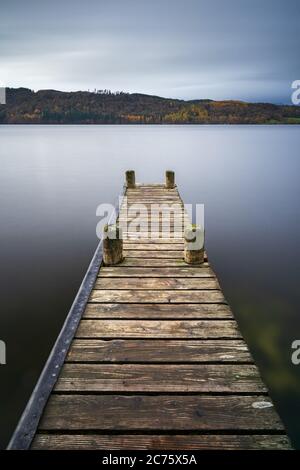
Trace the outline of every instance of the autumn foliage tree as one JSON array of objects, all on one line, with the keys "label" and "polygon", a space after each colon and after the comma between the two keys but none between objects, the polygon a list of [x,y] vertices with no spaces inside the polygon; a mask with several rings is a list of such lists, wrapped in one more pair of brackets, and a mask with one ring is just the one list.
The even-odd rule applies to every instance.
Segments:
[{"label": "autumn foliage tree", "polygon": [[8,88],[6,93],[7,99],[7,105],[0,105],[0,123],[45,124],[252,124],[283,123],[300,124],[300,107],[286,105],[282,106],[264,103],[247,103],[239,101],[227,101],[195,100],[189,101],[170,99],[142,94],[118,92],[113,92],[109,90],[99,90],[95,88],[93,92],[86,91],[72,92],[61,92],[53,90],[42,90],[37,92],[24,88],[12,89]]}]

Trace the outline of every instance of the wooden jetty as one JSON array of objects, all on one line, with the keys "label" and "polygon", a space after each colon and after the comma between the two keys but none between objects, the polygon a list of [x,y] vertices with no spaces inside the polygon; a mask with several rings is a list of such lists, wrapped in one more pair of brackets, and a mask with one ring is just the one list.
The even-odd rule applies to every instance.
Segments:
[{"label": "wooden jetty", "polygon": [[[174,220],[170,234],[166,234],[163,225],[151,239],[128,231],[123,242],[123,261],[115,266],[103,266],[102,249],[100,244],[81,288],[37,386],[9,445],[10,449],[229,449],[290,449],[290,444],[287,435],[239,330],[231,310],[225,299],[217,279],[205,255],[204,263],[189,266],[183,259],[184,239],[182,233],[176,233]],[[178,203],[184,211],[182,201],[169,173],[166,185],[136,185],[134,175],[130,174],[125,192],[127,203]],[[120,207],[119,222],[127,215]]]}]

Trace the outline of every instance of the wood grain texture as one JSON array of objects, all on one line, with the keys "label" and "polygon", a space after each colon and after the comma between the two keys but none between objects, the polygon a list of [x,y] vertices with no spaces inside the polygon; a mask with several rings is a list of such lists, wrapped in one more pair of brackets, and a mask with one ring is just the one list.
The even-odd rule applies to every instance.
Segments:
[{"label": "wood grain texture", "polygon": [[74,434],[70,435],[66,434],[38,434],[33,443],[32,450],[51,450],[75,449],[94,450],[122,450],[126,449],[137,450],[209,450],[291,450],[289,439],[284,435],[220,435],[216,434],[186,435],[163,435],[123,434],[119,435],[103,434],[99,435],[95,434]]},{"label": "wood grain texture", "polygon": [[167,193],[160,194],[158,193],[155,194],[150,192],[147,193],[145,192],[142,199],[140,195],[134,194],[129,194],[127,197],[127,204],[134,203],[143,204],[141,203],[152,201],[157,204],[169,202],[171,203],[178,202],[178,197],[176,194],[172,193],[169,194]]},{"label": "wood grain texture", "polygon": [[215,290],[220,288],[218,281],[214,278],[200,278],[196,279],[184,278],[114,278],[113,280],[109,278],[103,278],[99,277],[95,284],[94,289],[107,290],[107,289],[122,290],[158,290],[163,291],[172,289],[177,290],[204,290],[211,289]]},{"label": "wood grain texture", "polygon": [[136,337],[141,338],[231,338],[242,338],[235,321],[227,320],[225,321],[221,320],[215,321],[204,320],[196,321],[190,320],[176,321],[162,320],[164,321],[148,320],[87,320],[83,319],[80,323],[79,327],[76,333],[76,338],[132,338]]},{"label": "wood grain texture", "polygon": [[[159,244],[165,244],[176,243],[183,244],[184,242],[182,238],[182,233],[178,232],[173,232],[169,233],[165,232],[152,232],[148,231],[142,232],[140,231],[135,233],[133,232],[123,231],[122,234],[123,238],[123,242],[128,244],[135,243],[146,243],[148,245],[152,243]],[[130,249],[130,245],[128,248]]]},{"label": "wood grain texture", "polygon": [[98,302],[102,303],[106,302],[111,303],[115,302],[118,303],[183,303],[224,303],[225,301],[223,294],[220,290],[165,290],[161,291],[153,290],[112,290],[93,290],[90,297],[89,302]]},{"label": "wood grain texture", "polygon": [[[151,238],[150,236],[143,238],[143,233],[140,233],[135,236],[136,235],[130,232],[129,233],[123,232],[123,239],[124,235],[128,235],[128,239],[124,239],[124,243],[128,244],[130,248],[132,243],[138,243],[147,244],[148,246],[152,244],[179,244],[183,247],[184,243],[183,239],[181,236],[175,237],[160,237],[159,239],[159,234],[157,231]],[[147,234],[149,235],[153,235],[154,234]]]},{"label": "wood grain texture", "polygon": [[245,342],[241,340],[191,340],[187,341],[183,340],[128,340],[120,339],[108,341],[102,340],[94,340],[75,339],[67,356],[66,362],[74,362],[91,363],[95,362],[112,363],[116,362],[127,363],[172,363],[217,362],[224,363],[233,362],[237,364],[242,363],[251,363],[253,362]]},{"label": "wood grain texture", "polygon": [[[185,396],[179,395],[173,396],[158,395],[154,396],[142,395],[133,396],[115,395],[59,395],[53,394],[50,398],[46,409],[39,426],[40,430],[129,430],[204,430],[208,431],[219,430],[283,430],[282,424],[269,398],[262,396],[199,396],[195,395]],[[257,404],[265,403],[265,407],[258,408]]]},{"label": "wood grain texture", "polygon": [[[148,202],[150,203],[143,204],[138,210],[134,205],[130,206],[135,209],[125,211],[119,220],[129,225],[133,220],[138,221],[150,222],[153,221],[169,221],[169,218],[173,223],[174,221],[177,223],[183,219],[188,222],[186,215],[182,209],[177,207],[177,205],[169,206],[173,208],[167,211],[163,209],[159,212],[153,214],[153,207],[155,207],[154,203]],[[181,233],[180,237],[184,236]]]},{"label": "wood grain texture", "polygon": [[160,206],[152,202],[138,206],[134,204],[127,209],[123,212],[121,212],[119,220],[130,223],[132,220],[138,221],[136,220],[147,222],[155,221],[166,222],[172,221],[177,222],[182,221],[189,222],[188,214],[185,212],[183,207],[174,202],[171,204],[166,203]]},{"label": "wood grain texture", "polygon": [[240,393],[262,393],[267,391],[261,380],[256,365],[238,365],[224,364],[220,365],[166,364],[153,365],[127,364],[119,365],[109,364],[65,364],[55,387],[56,392],[92,392],[158,392],[179,393],[183,392]]},{"label": "wood grain texture", "polygon": [[[126,268],[184,268],[193,269],[194,266],[189,265],[185,263],[183,259],[173,259],[169,258],[167,259],[159,258],[161,259],[149,258],[143,258],[145,259],[137,258],[125,258],[119,266]],[[210,266],[209,262],[205,262],[200,265],[196,267],[200,269],[201,267],[205,268]]]},{"label": "wood grain texture", "polygon": [[139,197],[133,196],[128,198],[127,203],[129,208],[132,207],[136,208],[138,204],[142,204],[144,206],[139,206],[144,209],[148,204],[150,211],[153,206],[158,204],[161,205],[166,205],[171,208],[173,205],[178,204],[178,199],[174,196],[163,196],[147,195],[149,196],[145,196],[145,197],[142,201],[137,198]]},{"label": "wood grain texture", "polygon": [[136,267],[137,268],[120,266],[114,267],[105,267],[103,266],[99,272],[99,278],[116,278],[120,277],[131,278],[139,278],[143,279],[148,278],[184,278],[188,282],[188,278],[216,278],[211,268],[206,266],[202,268],[200,267],[192,268],[194,267],[180,267],[175,269],[169,268],[162,268],[148,267],[150,268]]},{"label": "wood grain texture", "polygon": [[209,303],[195,304],[134,304],[108,303],[89,303],[86,307],[83,318],[90,319],[104,318],[109,319],[159,319],[159,320],[174,319],[234,319],[230,308],[227,304],[213,304]]},{"label": "wood grain texture", "polygon": [[141,242],[135,243],[132,242],[128,243],[127,242],[123,244],[124,251],[125,250],[140,250],[145,251],[149,250],[154,251],[152,250],[163,251],[172,251],[176,250],[183,252],[183,243],[161,243],[157,244],[151,243],[139,243]]},{"label": "wood grain texture", "polygon": [[170,250],[166,251],[160,250],[142,250],[124,249],[124,256],[126,257],[137,258],[164,258],[183,259],[183,252],[180,250]]},{"label": "wood grain texture", "polygon": [[186,213],[184,206],[180,200],[173,194],[168,195],[162,194],[151,194],[149,191],[141,201],[137,195],[128,196],[127,205],[123,205],[123,206],[119,214],[124,216],[128,214],[129,217],[137,214],[144,215],[146,214],[146,206],[148,211],[149,215],[158,216],[156,215],[170,213],[176,214],[181,213]]},{"label": "wood grain texture", "polygon": [[[132,250],[124,250],[124,254],[125,258],[121,265],[123,266],[130,265],[130,258],[138,259],[142,258],[145,266],[147,266],[147,259],[157,259],[156,263],[160,266],[160,259],[167,259],[168,263],[173,260],[173,266],[191,266],[184,261],[184,257],[183,252],[176,250],[175,251],[171,250],[167,251],[153,250]],[[204,261],[207,262],[207,256],[208,255],[204,254]],[[199,266],[200,266],[204,263],[200,263]],[[165,264],[170,266],[172,264]]]},{"label": "wood grain texture", "polygon": [[151,205],[138,207],[132,206],[125,210],[120,212],[119,218],[119,222],[123,221],[128,222],[138,219],[140,220],[155,221],[166,219],[167,220],[172,219],[177,220],[182,220],[184,217],[188,223],[189,221],[188,216],[186,212],[179,206],[175,204],[171,207],[164,208],[164,207],[156,207],[150,204]]},{"label": "wood grain texture", "polygon": [[[161,268],[169,267],[176,268],[176,267],[195,268],[184,262],[183,258],[181,259],[167,258],[169,259],[157,258],[159,259],[153,258],[128,258],[127,256],[119,266],[122,267],[163,267]],[[205,262],[198,267],[200,268],[209,266],[208,262]]]}]

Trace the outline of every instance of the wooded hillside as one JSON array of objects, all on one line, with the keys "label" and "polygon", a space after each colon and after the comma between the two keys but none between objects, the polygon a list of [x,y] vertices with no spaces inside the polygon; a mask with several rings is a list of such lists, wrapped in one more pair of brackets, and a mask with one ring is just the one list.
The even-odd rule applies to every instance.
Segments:
[{"label": "wooded hillside", "polygon": [[63,92],[51,90],[42,90],[35,92],[29,89],[23,88],[13,89],[7,87],[7,105],[0,105],[0,123],[6,124],[132,124],[243,124],[300,123],[300,107],[262,103],[249,103],[238,101],[225,101],[197,100],[187,101],[135,93],[131,94],[121,92],[113,93],[108,90],[100,90],[92,92]]}]

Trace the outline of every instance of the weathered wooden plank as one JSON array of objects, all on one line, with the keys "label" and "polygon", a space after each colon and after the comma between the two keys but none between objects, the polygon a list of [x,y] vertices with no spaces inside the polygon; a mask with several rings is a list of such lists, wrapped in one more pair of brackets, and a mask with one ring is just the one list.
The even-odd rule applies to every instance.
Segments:
[{"label": "weathered wooden plank", "polygon": [[50,398],[44,414],[39,425],[39,430],[138,430],[227,430],[254,430],[258,431],[277,430],[283,430],[283,427],[270,399],[263,396],[172,396],[159,395],[155,396],[90,395],[57,395],[53,394]]},{"label": "weathered wooden plank", "polygon": [[165,251],[172,250],[170,251],[179,250],[182,254],[184,246],[183,243],[163,243],[157,244],[151,243],[129,242],[131,243],[124,242],[123,247],[124,250],[152,250]]},{"label": "weathered wooden plank", "polygon": [[166,188],[162,186],[160,187],[155,187],[151,185],[147,185],[147,186],[132,188],[128,188],[126,192],[127,195],[133,193],[138,193],[143,194],[148,191],[158,192],[163,193],[173,193],[178,194],[178,190],[175,188]]},{"label": "weathered wooden plank", "polygon": [[141,198],[145,197],[146,194],[150,193],[164,195],[169,195],[174,196],[181,200],[177,189],[171,189],[167,190],[163,188],[156,188],[150,187],[148,188],[143,188],[142,190],[138,189],[133,189],[127,192],[126,191],[126,196],[129,197],[140,196]]},{"label": "weathered wooden plank", "polygon": [[170,219],[177,220],[181,221],[184,217],[188,222],[188,215],[184,213],[181,209],[176,211],[176,210],[169,212],[156,210],[158,211],[156,213],[154,209],[145,211],[138,208],[130,211],[131,210],[124,210],[119,216],[119,222],[125,221],[129,222],[138,219],[142,221],[160,221],[165,219],[167,221]]},{"label": "weathered wooden plank", "polygon": [[128,243],[129,241],[136,242],[151,243],[152,239],[156,243],[172,243],[173,241],[183,243],[183,231],[179,232],[175,232],[171,231],[170,233],[165,231],[155,232],[150,231],[146,232],[141,231],[135,232],[131,231],[131,232],[124,231],[122,232],[124,242]]},{"label": "weathered wooden plank", "polygon": [[126,192],[126,196],[131,194],[134,193],[138,193],[142,195],[150,191],[151,192],[155,192],[165,194],[174,194],[178,196],[179,198],[179,194],[177,188],[171,188],[157,187],[150,186],[146,187],[142,187],[128,188]]},{"label": "weathered wooden plank", "polygon": [[119,216],[121,218],[131,217],[135,217],[138,215],[142,216],[143,215],[152,216],[150,215],[156,216],[160,214],[169,212],[171,214],[181,214],[186,213],[185,209],[183,204],[179,202],[173,202],[170,204],[165,202],[161,203],[147,202],[142,201],[141,203],[129,203],[121,209]]},{"label": "weathered wooden plank", "polygon": [[184,207],[183,201],[174,193],[160,193],[146,192],[141,196],[137,194],[130,194],[126,196],[128,200],[124,200],[123,203],[122,208],[125,208],[129,206],[128,201],[133,200],[131,201],[136,201],[137,204],[142,204],[146,201],[151,200],[155,200],[155,204],[161,206],[165,205],[166,208],[166,201],[170,201],[174,204],[176,204]]},{"label": "weathered wooden plank", "polygon": [[143,189],[137,188],[131,188],[126,192],[126,196],[128,197],[136,195],[143,197],[144,197],[145,194],[151,193],[161,195],[170,195],[175,197],[180,198],[179,195],[178,191],[176,189],[172,189],[158,188],[149,187],[147,188],[141,188]]},{"label": "weathered wooden plank", "polygon": [[150,188],[158,189],[162,189],[166,191],[177,191],[178,193],[178,189],[176,185],[175,184],[174,188],[168,188],[162,183],[157,183],[153,184],[147,183],[139,183],[132,189],[140,190],[138,189],[142,190]]},{"label": "weathered wooden plank", "polygon": [[150,196],[142,199],[132,197],[128,198],[127,202],[127,206],[129,207],[133,205],[135,206],[139,205],[141,206],[142,204],[146,206],[149,205],[158,205],[162,206],[164,203],[165,207],[167,204],[170,208],[174,205],[181,205],[177,198],[175,197],[169,196],[171,197],[162,196],[160,197]]},{"label": "weathered wooden plank", "polygon": [[89,303],[86,307],[83,318],[90,319],[104,318],[111,319],[115,318],[124,319],[171,319],[220,319],[224,318],[229,319],[233,317],[230,307],[226,304],[154,304],[143,304],[97,303]]},{"label": "weathered wooden plank", "polygon": [[190,223],[189,219],[181,214],[176,214],[176,216],[172,215],[170,217],[165,215],[155,216],[149,212],[145,214],[132,214],[132,216],[127,214],[123,218],[122,215],[119,219],[119,223],[121,224],[125,222],[129,224],[134,221],[145,224],[148,223],[156,223],[163,224],[176,223],[180,226],[184,220],[186,223]]},{"label": "weathered wooden plank", "polygon": [[[172,238],[174,233],[178,234],[181,233],[180,236],[183,236],[186,225],[180,222],[175,224],[171,221],[170,223],[166,222],[144,222],[139,221],[135,222],[129,222],[126,224],[121,226],[123,233],[131,234],[137,237],[141,236],[138,234],[143,233],[148,231],[148,238],[154,238],[154,234],[158,233],[160,231],[161,234],[164,234],[164,238]],[[127,237],[123,236],[123,240],[127,242]],[[183,243],[183,240],[181,239],[180,243]]]},{"label": "weathered wooden plank", "polygon": [[154,212],[170,211],[175,212],[180,210],[184,211],[185,207],[183,203],[174,195],[157,195],[149,193],[147,195],[145,194],[143,198],[135,195],[128,196],[126,203],[121,207],[120,213],[124,214],[127,211],[133,215],[139,212],[143,212],[146,206],[148,206],[149,212],[153,211]]},{"label": "weathered wooden plank", "polygon": [[142,198],[135,196],[129,196],[127,199],[127,204],[128,206],[133,205],[150,204],[161,205],[166,204],[170,206],[174,205],[175,204],[180,204],[180,200],[179,202],[178,199],[175,195],[163,195],[159,196],[148,194],[150,195],[146,195]]},{"label": "weathered wooden plank", "polygon": [[[179,197],[178,192],[170,190],[170,191],[159,190],[147,189],[149,190],[141,191],[133,191],[126,194],[126,196],[129,200],[130,198],[135,199],[141,202],[145,199],[150,198],[148,197],[153,197],[159,200],[161,200],[164,198],[171,198],[179,201],[182,202],[181,198]],[[123,201],[124,205],[127,202]]]},{"label": "weathered wooden plank", "polygon": [[94,289],[106,290],[104,289],[125,290],[131,289],[136,290],[136,289],[145,290],[168,290],[166,289],[183,290],[220,289],[218,281],[214,278],[196,278],[198,279],[190,278],[187,279],[183,278],[123,278],[125,277],[110,279],[112,278],[103,278],[99,277],[96,281]]},{"label": "weathered wooden plank", "polygon": [[132,190],[127,192],[126,197],[129,198],[135,198],[141,201],[145,198],[152,196],[159,198],[164,197],[173,197],[178,199],[179,201],[178,193],[175,191],[169,190],[171,191],[167,192],[163,190],[157,190],[149,189],[147,190],[142,191],[138,191]]},{"label": "weathered wooden plank", "polygon": [[[136,183],[136,188],[142,188],[140,189],[149,188],[162,188],[167,190],[167,189],[164,183]],[[173,188],[176,189],[178,188]]]},{"label": "weathered wooden plank", "polygon": [[85,392],[89,393],[98,392],[158,392],[178,393],[183,392],[228,393],[266,393],[266,388],[262,382],[257,369],[255,365],[209,364],[175,364],[154,364],[124,364],[120,365],[112,364],[65,364],[55,386],[55,392]]},{"label": "weathered wooden plank", "polygon": [[155,214],[153,209],[154,203],[149,203],[148,205],[146,204],[139,207],[135,207],[128,205],[128,213],[124,210],[122,214],[120,215],[119,220],[120,223],[123,222],[131,223],[132,221],[141,222],[141,221],[145,222],[169,222],[170,219],[173,222],[180,223],[183,219],[189,224],[189,219],[183,215],[185,213],[179,211],[179,209],[173,208],[173,213],[166,215],[166,209],[163,214],[158,212]]},{"label": "weathered wooden plank", "polygon": [[[147,210],[149,214],[157,215],[159,213],[175,213],[184,212],[185,208],[180,201],[173,197],[169,197],[159,196],[148,194],[145,198],[141,199],[135,197],[131,197],[127,199],[127,204],[121,207],[120,216],[126,215],[133,216],[140,213],[142,216],[145,212],[145,208],[147,205]],[[156,201],[149,204],[149,200]],[[148,201],[145,204],[144,201]]]},{"label": "weathered wooden plank", "polygon": [[99,278],[116,278],[120,277],[131,278],[185,278],[188,282],[188,278],[215,278],[214,273],[211,268],[207,267],[204,268],[200,267],[192,268],[194,267],[189,267],[185,268],[181,267],[177,268],[162,268],[124,267],[122,266],[106,267],[103,266],[99,272]]},{"label": "weathered wooden plank", "polygon": [[150,191],[143,191],[145,192],[139,194],[135,193],[128,193],[126,194],[127,200],[133,199],[139,202],[144,202],[142,201],[150,197],[151,198],[155,198],[159,201],[165,199],[180,201],[179,195],[175,193],[177,192],[172,192],[156,191],[158,192]]},{"label": "weathered wooden plank", "polygon": [[[185,207],[181,200],[180,200],[173,195],[156,195],[149,193],[142,198],[132,195],[128,197],[125,203],[121,206],[120,214],[124,214],[128,211],[129,215],[133,215],[138,212],[143,212],[146,205],[151,206],[149,212],[157,213],[160,212],[176,212],[183,211],[187,212]],[[144,201],[148,201],[151,200],[155,200],[153,204]]]},{"label": "weathered wooden plank", "polygon": [[130,215],[134,215],[135,213],[144,212],[146,206],[149,211],[154,213],[170,211],[171,212],[185,211],[185,207],[183,203],[174,196],[172,195],[168,196],[162,195],[163,196],[155,195],[149,193],[142,198],[137,197],[133,196],[128,197],[127,204],[122,205],[120,213],[123,214],[128,211]]},{"label": "weathered wooden plank", "polygon": [[129,205],[129,201],[134,201],[135,204],[142,204],[146,201],[151,200],[155,201],[155,204],[160,205],[166,204],[166,201],[169,201],[174,204],[183,205],[181,200],[176,193],[169,193],[148,191],[141,194],[133,193],[126,195],[127,200],[124,200],[123,203],[122,208],[125,208],[127,202],[127,208]]},{"label": "weathered wooden plank", "polygon": [[176,189],[156,188],[150,187],[146,187],[144,188],[131,188],[127,189],[126,194],[127,198],[131,195],[138,195],[142,197],[146,194],[151,193],[161,195],[166,195],[170,194],[175,195],[179,198],[178,192]]},{"label": "weathered wooden plank", "polygon": [[170,251],[165,251],[155,250],[157,251],[147,250],[148,251],[136,250],[135,250],[128,249],[124,250],[124,257],[139,258],[170,258],[183,259],[183,251],[174,251],[168,250]]},{"label": "weathered wooden plank", "polygon": [[158,219],[149,217],[145,219],[137,218],[123,220],[119,220],[119,224],[122,226],[123,232],[127,230],[126,226],[130,227],[139,228],[140,226],[145,227],[145,230],[150,229],[155,232],[160,230],[161,228],[168,229],[169,227],[174,228],[178,231],[182,231],[184,226],[190,224],[190,221],[185,221],[181,218],[172,218],[170,219],[166,218]]},{"label": "weathered wooden plank", "polygon": [[165,240],[169,239],[172,240],[176,239],[180,239],[180,243],[184,241],[184,233],[181,227],[178,231],[172,229],[171,231],[165,230],[160,227],[158,230],[154,230],[150,231],[149,229],[136,231],[136,233],[135,234],[132,230],[130,231],[123,228],[123,237],[127,235],[129,237],[132,239],[137,238],[139,241],[141,238],[145,238],[148,240],[157,239],[161,240]]},{"label": "weathered wooden plank", "polygon": [[153,202],[143,204],[128,204],[128,207],[121,212],[119,216],[119,222],[121,221],[130,222],[138,219],[146,222],[152,221],[150,220],[157,221],[167,220],[171,219],[176,221],[180,221],[183,219],[188,221],[188,217],[184,211],[184,208],[180,207],[175,203],[172,205],[166,202],[166,207],[161,206],[159,207]]},{"label": "weathered wooden plank", "polygon": [[[128,201],[134,201],[138,204],[142,204],[146,200],[152,199],[156,201],[156,204],[161,205],[165,203],[165,200],[172,201],[172,202],[177,204],[177,203],[181,205],[181,201],[175,193],[171,193],[169,194],[161,192],[158,192],[149,191],[145,192],[141,195],[137,193],[132,193],[127,195],[127,207],[129,205]],[[124,201],[123,208],[126,207],[126,203]]]},{"label": "weathered wooden plank", "polygon": [[[176,251],[168,250],[170,251],[150,250],[134,250],[126,249],[128,250],[124,250],[124,254],[125,258],[124,262],[122,264],[123,266],[126,259],[127,258],[143,258],[144,260],[149,259],[174,259],[183,261],[183,251]],[[207,256],[205,253],[204,258],[206,262],[207,260]],[[188,266],[187,262],[184,266]]]},{"label": "weathered wooden plank", "polygon": [[128,303],[206,303],[222,303],[226,301],[221,290],[166,290],[162,291],[152,290],[93,290],[90,297],[89,302]]},{"label": "weathered wooden plank", "polygon": [[219,338],[242,338],[238,329],[235,321],[227,320],[226,321],[220,320],[215,321],[205,320],[164,320],[160,321],[156,320],[89,320],[83,319],[80,324],[75,336],[78,338],[173,338],[200,338],[204,339]]},{"label": "weathered wooden plank", "polygon": [[169,221],[165,220],[161,221],[150,221],[152,220],[145,221],[137,220],[135,221],[127,222],[122,224],[120,223],[123,232],[130,233],[135,233],[137,234],[141,232],[149,231],[149,236],[153,238],[155,237],[151,234],[161,231],[169,234],[170,237],[174,232],[183,234],[186,224],[181,221],[172,221],[174,220]]},{"label": "weathered wooden plank", "polygon": [[128,245],[128,249],[129,248],[134,244],[147,244],[148,246],[155,245],[167,245],[172,244],[179,245],[183,247],[184,246],[183,239],[184,238],[155,238],[155,239],[148,237],[150,238],[141,238],[140,236],[136,236],[136,238],[131,232],[131,236],[127,238],[123,237],[124,243],[124,245]]},{"label": "weathered wooden plank", "polygon": [[126,194],[130,193],[131,192],[143,192],[149,190],[159,191],[168,192],[174,192],[178,194],[178,192],[177,188],[166,188],[166,187],[162,185],[158,186],[148,184],[146,185],[141,186],[137,186],[134,188],[128,188]]},{"label": "weathered wooden plank", "polygon": [[191,450],[291,450],[289,439],[284,435],[236,435],[228,434],[174,435],[161,435],[121,434],[117,435],[113,434],[74,434],[70,435],[66,434],[38,434],[33,443],[32,450],[61,450],[65,449],[72,450],[76,449],[81,450],[123,450],[127,449],[134,450]]},{"label": "weathered wooden plank", "polygon": [[66,362],[105,362],[110,363],[114,362],[131,363],[159,363],[218,362],[225,363],[229,362],[242,363],[252,363],[252,359],[246,344],[243,340],[191,340],[187,341],[183,340],[122,340],[120,339],[108,341],[104,340],[91,340],[75,339],[68,354]]},{"label": "weathered wooden plank", "polygon": [[[163,213],[166,214],[166,213],[175,214],[188,213],[185,207],[180,200],[176,200],[175,198],[169,198],[170,203],[165,201],[166,199],[154,196],[149,195],[144,198],[139,200],[136,198],[127,198],[127,204],[122,205],[120,212],[120,217],[125,216],[136,216],[138,214],[144,215],[147,211],[149,216],[151,214],[155,216]],[[149,199],[157,201],[153,203],[145,202],[146,201],[151,200]],[[145,207],[148,207],[146,212]]]},{"label": "weathered wooden plank", "polygon": [[[153,231],[159,231],[159,227],[167,225],[171,225],[173,227],[174,225],[178,227],[177,231],[181,231],[184,224],[190,224],[190,220],[182,217],[183,216],[171,217],[152,217],[149,213],[144,217],[136,216],[128,218],[122,218],[119,222],[123,227],[123,231],[126,231],[126,223],[128,226],[133,225],[131,226],[138,225],[142,225],[147,226],[152,224],[153,228]],[[154,227],[157,225],[157,228]]]},{"label": "weathered wooden plank", "polygon": [[[127,258],[118,266],[127,267],[163,267],[161,268],[170,267],[184,267],[189,269],[193,266],[186,264],[183,259],[169,258],[157,258],[159,259],[153,258]],[[200,268],[209,266],[208,262],[205,262],[198,267]]]}]

